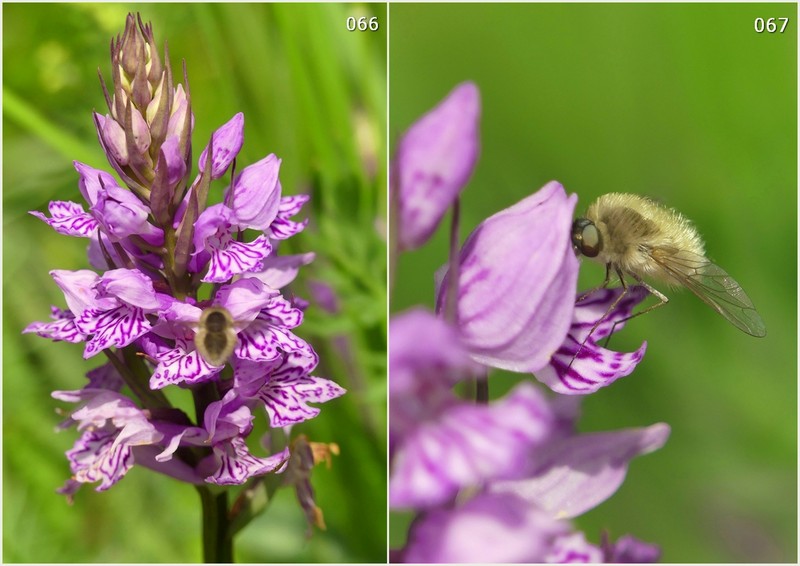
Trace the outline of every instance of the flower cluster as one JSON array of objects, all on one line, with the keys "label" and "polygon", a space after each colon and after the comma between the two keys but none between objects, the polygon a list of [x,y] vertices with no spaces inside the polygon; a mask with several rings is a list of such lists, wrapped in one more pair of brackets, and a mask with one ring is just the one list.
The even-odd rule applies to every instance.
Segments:
[{"label": "flower cluster", "polygon": [[[48,215],[31,212],[61,234],[89,239],[88,258],[92,269],[50,272],[65,296],[66,308],[52,307],[50,322],[34,322],[24,330],[50,339],[84,344],[84,359],[103,354],[106,363],[88,373],[88,382],[81,390],[53,392],[55,399],[76,404],[63,426],[76,425],[82,435],[67,454],[73,476],[60,491],[71,496],[82,484],[99,482],[98,490],[109,489],[137,463],[195,484],[239,485],[255,476],[282,469],[289,456],[288,446],[262,458],[252,454],[247,443],[256,415],[264,412],[271,428],[287,427],[315,417],[320,410],[312,405],[341,396],[345,391],[332,381],[312,375],[319,359],[313,348],[294,331],[302,323],[305,300],[283,296],[280,289],[292,281],[300,268],[313,260],[313,254],[277,255],[278,243],[302,231],[308,221],[293,221],[309,196],[283,196],[279,175],[281,160],[272,154],[235,172],[235,160],[244,140],[244,116],[240,112],[216,130],[199,156],[196,175],[192,177],[191,133],[195,122],[184,68],[184,84],[174,84],[169,58],[160,59],[151,28],[129,14],[123,35],[112,42],[112,88],[102,84],[109,113],[93,115],[99,140],[115,175],[75,161],[79,188],[87,205],[66,201],[51,201]],[[169,403],[161,389],[174,386],[192,391],[197,412],[195,421]],[[221,203],[208,203],[210,185],[231,171]],[[223,315],[202,325],[204,310],[212,307]]]},{"label": "flower cluster", "polygon": [[[578,263],[569,238],[577,196],[568,196],[560,183],[550,182],[537,192],[480,223],[437,277],[436,314],[418,308],[395,316],[390,325],[390,507],[416,513],[403,548],[392,551],[393,562],[653,562],[659,558],[659,548],[628,536],[594,545],[568,522],[612,496],[624,479],[630,459],[659,449],[668,439],[670,428],[662,422],[645,428],[580,434],[575,430],[580,398],[630,374],[644,355],[646,343],[633,353],[613,352],[597,343],[623,326],[635,306],[646,297],[646,290],[636,286],[620,297],[622,289],[600,289],[585,296],[577,294]],[[393,167],[393,198],[399,209],[395,252],[424,245],[449,207],[454,205],[474,167],[478,153],[479,92],[472,83],[457,86],[442,103],[412,126],[400,141]],[[554,393],[548,393],[530,381],[522,381],[503,397],[489,401],[487,377],[490,367],[531,374]],[[477,388],[477,403],[455,393]]]}]

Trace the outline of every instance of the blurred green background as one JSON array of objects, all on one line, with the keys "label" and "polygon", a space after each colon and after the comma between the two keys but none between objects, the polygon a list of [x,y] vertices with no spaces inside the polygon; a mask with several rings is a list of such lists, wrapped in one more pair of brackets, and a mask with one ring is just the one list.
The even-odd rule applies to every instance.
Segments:
[{"label": "blurred green background", "polygon": [[[56,434],[54,428],[60,420],[50,391],[83,387],[85,372],[102,360],[82,360],[82,347],[19,334],[30,321],[48,319],[50,304],[64,306],[64,299],[47,272],[52,269],[87,269],[86,241],[59,235],[26,211],[45,210],[50,199],[81,201],[72,159],[110,170],[94,133],[91,110],[106,111],[96,69],[110,78],[109,40],[123,30],[127,12],[140,10],[144,22],[152,21],[158,45],[168,41],[172,64],[180,77],[180,59],[186,59],[195,113],[195,157],[214,130],[240,110],[245,113],[245,143],[238,159],[238,170],[272,152],[282,158],[281,179],[285,195],[310,191],[313,199],[303,212],[312,222],[303,234],[289,240],[283,252],[316,251],[318,260],[304,269],[290,291],[310,299],[307,281],[324,281],[334,288],[339,300],[339,312],[331,315],[312,303],[299,334],[313,342],[322,360],[315,374],[333,379],[348,389],[348,395],[322,406],[320,417],[294,429],[317,441],[338,443],[342,451],[330,468],[316,467],[312,480],[329,529],[307,538],[305,520],[292,491],[282,489],[270,508],[236,537],[235,556],[241,562],[384,562],[386,557],[385,238],[386,186],[386,10],[383,4],[243,4],[239,5],[189,4],[7,4],[3,6],[4,83],[3,88],[4,317],[3,322],[3,562],[192,562],[201,560],[199,499],[193,487],[136,467],[106,494],[84,486],[71,508],[55,491],[70,474],[64,454],[78,435],[72,430]],[[377,16],[381,27],[377,32],[347,32],[346,17]],[[219,200],[224,182],[219,181],[210,198]]]},{"label": "blurred green background", "polygon": [[[585,399],[581,430],[598,431],[668,422],[673,432],[664,449],[633,461],[627,480],[613,497],[575,522],[596,543],[603,528],[614,538],[627,533],[661,545],[665,562],[795,562],[797,558],[797,231],[797,79],[796,6],[791,4],[449,4],[445,5],[391,4],[390,137],[393,144],[404,130],[463,80],[475,80],[482,94],[481,153],[477,169],[462,198],[461,240],[485,217],[508,206],[555,178],[579,196],[578,213],[599,195],[617,190],[657,197],[693,219],[707,242],[707,253],[744,287],[766,322],[768,337],[758,340],[740,332],[687,291],[665,291],[672,300],[668,306],[636,320],[610,342],[614,349],[630,351],[647,339],[648,352],[634,374]],[[390,306],[394,313],[416,304],[432,305],[434,271],[446,261],[448,219],[425,248],[401,256]],[[785,34],[755,33],[755,17],[790,17]],[[603,267],[583,262],[580,286],[585,289],[603,281]],[[392,516],[390,546],[403,544],[407,516]],[[493,391],[505,390],[513,377],[494,377]]]}]

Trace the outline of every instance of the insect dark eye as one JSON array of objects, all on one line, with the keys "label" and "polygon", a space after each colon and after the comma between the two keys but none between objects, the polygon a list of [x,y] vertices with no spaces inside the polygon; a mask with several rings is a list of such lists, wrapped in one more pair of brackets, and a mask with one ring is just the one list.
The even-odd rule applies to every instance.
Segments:
[{"label": "insect dark eye", "polygon": [[593,222],[585,218],[579,218],[574,221],[572,228],[572,243],[575,250],[580,253],[588,257],[596,257],[599,253],[602,247],[602,242],[600,234],[597,228]]}]

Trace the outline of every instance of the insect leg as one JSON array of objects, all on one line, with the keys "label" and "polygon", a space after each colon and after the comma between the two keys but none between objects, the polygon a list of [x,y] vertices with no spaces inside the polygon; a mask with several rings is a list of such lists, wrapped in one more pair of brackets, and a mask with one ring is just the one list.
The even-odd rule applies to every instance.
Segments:
[{"label": "insect leg", "polygon": [[604,280],[602,284],[589,290],[581,295],[576,301],[576,303],[581,302],[587,298],[592,294],[598,291],[607,287],[610,281],[610,274],[611,264],[606,264],[606,272]]},{"label": "insect leg", "polygon": [[[629,289],[626,283],[623,275],[620,269],[615,266],[615,271],[619,277],[623,290],[620,294],[611,304],[603,315],[599,317],[592,327],[589,332],[581,343],[578,349],[573,356],[568,366],[567,371],[569,370],[580,352],[581,352],[586,342],[600,325],[616,307],[623,298],[628,293]],[[604,285],[608,285],[608,277],[610,270],[610,263],[607,266],[607,276]],[[599,290],[601,287],[591,291]]]},{"label": "insect leg", "polygon": [[669,302],[669,298],[658,290],[654,288],[637,276],[633,274],[630,275],[636,280],[638,284],[644,287],[649,293],[658,298],[660,302],[618,321],[616,321],[612,327],[611,331],[606,340],[604,347],[608,344],[608,339],[614,332],[617,325],[628,321],[634,318],[654,310],[664,305]]}]

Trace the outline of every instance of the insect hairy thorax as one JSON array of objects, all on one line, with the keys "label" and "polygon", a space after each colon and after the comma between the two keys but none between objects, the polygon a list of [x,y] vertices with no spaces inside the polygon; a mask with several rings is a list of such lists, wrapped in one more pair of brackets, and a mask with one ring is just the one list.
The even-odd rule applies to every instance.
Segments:
[{"label": "insect hairy thorax", "polygon": [[202,312],[194,339],[195,347],[203,358],[210,364],[214,366],[223,366],[233,352],[237,342],[237,336],[232,315],[224,307],[209,307]]}]

